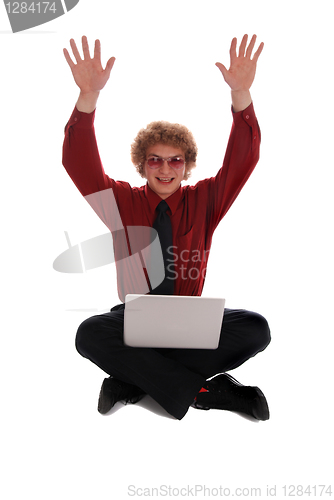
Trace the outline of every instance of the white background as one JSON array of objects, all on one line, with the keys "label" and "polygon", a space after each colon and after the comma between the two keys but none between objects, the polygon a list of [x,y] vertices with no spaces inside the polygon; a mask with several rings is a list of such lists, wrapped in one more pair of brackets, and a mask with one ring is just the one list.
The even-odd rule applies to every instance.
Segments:
[{"label": "white background", "polygon": [[[201,1],[122,1],[82,0],[73,10],[51,23],[12,35],[4,6],[0,6],[1,90],[1,210],[2,218],[1,273],[2,293],[1,362],[1,450],[6,464],[1,485],[4,499],[96,499],[129,498],[129,484],[136,488],[204,486],[208,488],[246,488],[261,488],[263,498],[267,488],[277,486],[276,495],[283,497],[283,485],[329,485],[333,444],[332,361],[332,284],[333,96],[332,2]],[[270,421],[257,423],[232,413],[217,411],[203,412],[191,408],[182,421],[174,420],[147,400],[135,406],[118,405],[112,414],[102,417],[96,410],[99,389],[105,374],[75,351],[74,337],[81,320],[118,303],[114,264],[82,275],[65,275],[53,271],[52,262],[67,246],[64,231],[68,231],[73,244],[106,231],[61,167],[61,152],[64,128],[79,94],[62,52],[72,36],[79,44],[81,35],[87,35],[92,48],[94,38],[101,38],[103,62],[113,55],[117,58],[109,83],[101,95],[96,116],[96,133],[105,170],[112,177],[140,186],[143,182],[130,162],[129,147],[138,130],[156,118],[185,124],[192,130],[199,147],[198,166],[189,183],[215,174],[222,163],[231,125],[230,92],[214,62],[229,64],[229,45],[234,35],[240,41],[243,33],[256,34],[265,44],[251,92],[262,133],[261,159],[254,173],[214,235],[204,295],[226,297],[228,307],[242,307],[262,313],[268,320],[273,334],[270,347],[232,373],[245,385],[258,385],[267,396],[271,412]]]}]

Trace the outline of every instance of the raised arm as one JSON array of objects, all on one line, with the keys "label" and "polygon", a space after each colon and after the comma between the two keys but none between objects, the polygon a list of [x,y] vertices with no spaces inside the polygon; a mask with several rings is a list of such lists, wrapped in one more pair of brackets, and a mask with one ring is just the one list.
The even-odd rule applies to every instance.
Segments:
[{"label": "raised arm", "polygon": [[94,127],[95,107],[100,92],[108,81],[115,58],[109,58],[105,70],[101,64],[101,51],[99,39],[95,41],[94,58],[90,57],[87,39],[84,35],[82,38],[83,60],[73,39],[70,42],[76,64],[72,60],[67,50],[64,48],[64,55],[70,67],[75,81],[80,89],[80,94],[72,115],[65,128],[65,135],[63,147],[63,165],[81,193],[85,196],[111,187],[112,180],[105,173],[100,158],[96,141]]},{"label": "raised arm", "polygon": [[87,37],[83,35],[82,40],[83,60],[81,57],[75,42],[72,38],[70,41],[72,51],[77,64],[73,62],[66,48],[62,51],[71,69],[74,79],[80,90],[80,94],[76,106],[79,111],[90,113],[95,110],[99,94],[106,84],[109,78],[111,70],[115,61],[115,57],[110,57],[104,70],[101,63],[101,47],[99,39],[95,41],[94,54],[92,59],[90,55]]},{"label": "raised arm", "polygon": [[233,38],[230,49],[230,67],[228,71],[222,63],[217,62],[216,65],[220,70],[226,82],[231,87],[232,104],[234,112],[238,112],[244,110],[250,105],[252,101],[250,93],[250,89],[255,77],[257,61],[263,49],[264,43],[261,43],[251,59],[252,52],[256,42],[256,35],[253,35],[247,48],[248,35],[244,35],[240,44],[238,56],[237,54],[237,39]]},{"label": "raised arm", "polygon": [[201,198],[203,203],[203,190],[207,198],[203,205],[207,206],[210,215],[207,227],[209,234],[211,233],[230,208],[258,162],[261,136],[259,127],[254,110],[249,90],[254,80],[257,60],[264,46],[262,42],[251,60],[251,54],[256,41],[256,35],[253,36],[247,48],[247,35],[245,35],[241,42],[238,56],[236,51],[237,41],[235,37],[232,41],[230,50],[231,62],[229,71],[220,63],[216,63],[231,89],[233,112],[233,124],[222,167],[215,177],[205,180],[203,184],[198,183],[198,194]]}]

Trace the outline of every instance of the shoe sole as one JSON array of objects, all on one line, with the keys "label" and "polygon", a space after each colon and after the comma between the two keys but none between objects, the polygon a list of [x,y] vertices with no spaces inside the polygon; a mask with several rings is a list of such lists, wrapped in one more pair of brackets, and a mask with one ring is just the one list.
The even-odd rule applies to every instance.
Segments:
[{"label": "shoe sole", "polygon": [[112,399],[112,395],[110,385],[111,385],[109,379],[105,379],[102,384],[99,396],[98,405],[98,412],[102,414],[105,414],[109,412],[114,405],[115,404],[113,400]]}]

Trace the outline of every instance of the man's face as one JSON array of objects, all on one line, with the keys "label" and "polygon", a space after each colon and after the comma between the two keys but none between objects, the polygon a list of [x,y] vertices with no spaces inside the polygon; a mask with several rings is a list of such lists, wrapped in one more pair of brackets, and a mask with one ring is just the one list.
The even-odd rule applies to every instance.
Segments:
[{"label": "man's face", "polygon": [[[150,188],[163,199],[167,198],[177,191],[184,177],[185,171],[185,165],[179,170],[174,169],[168,165],[167,161],[164,161],[161,167],[156,169],[153,169],[148,166],[147,161],[145,161],[144,172]],[[146,159],[152,156],[166,158],[177,157],[186,158],[182,149],[160,143],[154,145],[147,148],[146,155]]]}]

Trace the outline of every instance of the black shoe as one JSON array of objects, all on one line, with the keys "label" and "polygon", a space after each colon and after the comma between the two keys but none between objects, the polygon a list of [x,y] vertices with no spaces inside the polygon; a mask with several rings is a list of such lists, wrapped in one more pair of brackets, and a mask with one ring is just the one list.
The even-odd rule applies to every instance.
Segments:
[{"label": "black shoe", "polygon": [[269,408],[265,397],[261,390],[257,387],[244,386],[237,381],[230,375],[224,373],[208,381],[204,387],[208,389],[208,392],[202,392],[197,395],[194,405],[197,408],[206,410],[211,409],[220,409],[244,413],[253,417],[259,420],[269,420]]},{"label": "black shoe", "polygon": [[116,402],[124,400],[125,404],[130,403],[137,403],[145,394],[142,390],[135,386],[121,381],[111,377],[104,379],[101,388],[98,404],[98,411],[102,414],[106,414],[114,406]]}]

